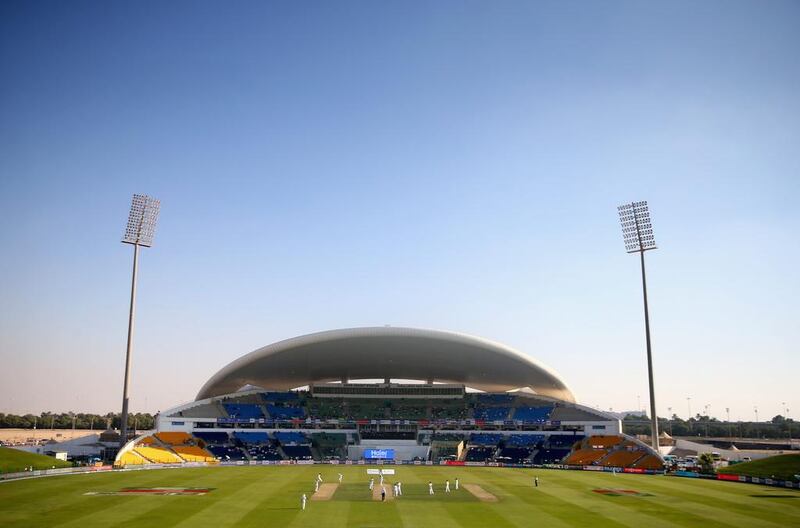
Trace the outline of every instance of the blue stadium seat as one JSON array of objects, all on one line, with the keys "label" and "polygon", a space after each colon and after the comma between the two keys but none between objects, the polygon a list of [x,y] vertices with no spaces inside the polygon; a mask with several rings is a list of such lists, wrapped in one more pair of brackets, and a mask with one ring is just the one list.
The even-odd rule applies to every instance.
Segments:
[{"label": "blue stadium seat", "polygon": [[270,416],[274,419],[284,419],[288,420],[293,419],[301,419],[305,417],[305,412],[303,408],[299,407],[290,407],[276,406],[271,404],[267,406],[267,410]]},{"label": "blue stadium seat", "polygon": [[546,436],[539,434],[513,434],[506,438],[505,443],[506,447],[527,447],[536,448],[540,447]]},{"label": "blue stadium seat", "polygon": [[503,439],[503,435],[499,434],[487,433],[475,433],[471,435],[469,440],[469,444],[473,445],[492,446],[496,446]]},{"label": "blue stadium seat", "polygon": [[218,432],[207,431],[203,432],[194,432],[193,435],[198,438],[202,439],[204,441],[208,444],[224,444],[229,442],[229,436],[227,432]]},{"label": "blue stadium seat", "polygon": [[275,437],[282,445],[297,444],[310,444],[311,442],[303,433],[297,432],[285,432],[281,431],[279,432],[275,432]]},{"label": "blue stadium seat", "polygon": [[476,408],[474,413],[475,419],[487,421],[505,421],[508,417],[510,408],[506,407],[486,407],[484,408]]},{"label": "blue stadium seat", "polygon": [[269,443],[270,440],[268,434],[265,432],[252,432],[236,431],[233,435],[235,439],[244,444],[258,444]]},{"label": "blue stadium seat", "polygon": [[261,409],[258,405],[250,404],[241,404],[225,403],[223,406],[230,417],[244,419],[263,419],[265,417]]},{"label": "blue stadium seat", "polygon": [[515,410],[513,419],[518,421],[539,423],[548,421],[553,408],[552,406],[550,407],[520,407]]}]

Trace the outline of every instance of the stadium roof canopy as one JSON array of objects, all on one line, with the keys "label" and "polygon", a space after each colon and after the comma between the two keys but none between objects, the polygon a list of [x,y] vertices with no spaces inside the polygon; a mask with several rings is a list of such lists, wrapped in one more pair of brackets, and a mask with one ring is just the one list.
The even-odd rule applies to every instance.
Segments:
[{"label": "stadium roof canopy", "polygon": [[558,374],[529,357],[507,346],[477,337],[451,332],[394,327],[373,327],[334,330],[310,334],[278,342],[256,350],[228,364],[208,380],[197,395],[197,400],[233,393],[248,385],[275,390],[287,390],[315,383],[345,380],[376,379],[400,379],[458,383],[479,390],[494,392],[528,388],[538,394],[570,402],[575,402],[574,395]]}]

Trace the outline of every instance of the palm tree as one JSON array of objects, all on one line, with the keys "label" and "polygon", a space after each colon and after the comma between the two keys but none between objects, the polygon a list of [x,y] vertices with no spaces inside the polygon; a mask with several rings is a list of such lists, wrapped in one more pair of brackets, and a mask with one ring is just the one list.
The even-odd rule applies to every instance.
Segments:
[{"label": "palm tree", "polygon": [[706,474],[714,474],[714,460],[711,453],[702,453],[698,458],[698,462],[701,469],[701,473]]}]

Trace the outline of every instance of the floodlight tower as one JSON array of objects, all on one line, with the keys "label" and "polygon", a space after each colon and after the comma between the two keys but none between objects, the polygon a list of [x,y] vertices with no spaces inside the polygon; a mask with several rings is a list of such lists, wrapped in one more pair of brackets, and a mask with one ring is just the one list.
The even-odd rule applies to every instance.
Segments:
[{"label": "floodlight tower", "polygon": [[120,434],[121,432],[120,448],[127,442],[130,374],[133,343],[136,289],[137,281],[139,247],[151,247],[153,242],[154,234],[160,208],[160,201],[146,195],[134,194],[125,233],[122,240],[123,243],[130,244],[134,246],[132,279],[127,344],[122,408]]},{"label": "floodlight tower", "polygon": [[626,251],[630,253],[640,253],[644,308],[649,387],[650,403],[652,448],[659,452],[658,424],[656,411],[651,344],[648,303],[647,296],[644,253],[649,250],[656,249],[655,241],[647,201],[641,201],[622,205],[618,209]]}]

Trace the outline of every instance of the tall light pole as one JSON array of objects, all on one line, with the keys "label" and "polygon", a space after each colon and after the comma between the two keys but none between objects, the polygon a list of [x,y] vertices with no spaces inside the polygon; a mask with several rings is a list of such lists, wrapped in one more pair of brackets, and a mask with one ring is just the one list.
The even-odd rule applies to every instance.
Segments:
[{"label": "tall light pole", "polygon": [[134,194],[128,220],[122,242],[133,245],[134,249],[133,258],[133,266],[130,305],[123,396],[120,433],[120,448],[127,442],[128,426],[129,389],[135,313],[135,305],[138,265],[139,247],[152,247],[160,206],[160,201],[146,195]]},{"label": "tall light pole", "polygon": [[784,409],[784,418],[786,422],[787,426],[787,430],[789,439],[790,449],[791,447],[792,440],[791,431],[791,423],[789,420],[789,410],[787,406],[786,408],[786,402],[782,402],[782,405]]},{"label": "tall light pole", "polygon": [[672,415],[673,417],[672,411],[672,407],[668,407],[668,422],[670,431],[670,435],[671,437],[673,433],[672,430]]},{"label": "tall light pole", "polygon": [[729,437],[733,437],[732,426],[730,419],[730,409],[731,408],[727,407],[725,408],[726,412],[728,425],[729,431]]},{"label": "tall light pole", "polygon": [[651,443],[654,450],[659,451],[658,424],[656,410],[651,344],[644,255],[645,251],[656,249],[655,241],[648,206],[646,200],[622,205],[618,209],[626,251],[630,253],[640,253],[640,257],[643,293],[646,342],[650,401],[651,424]]}]

